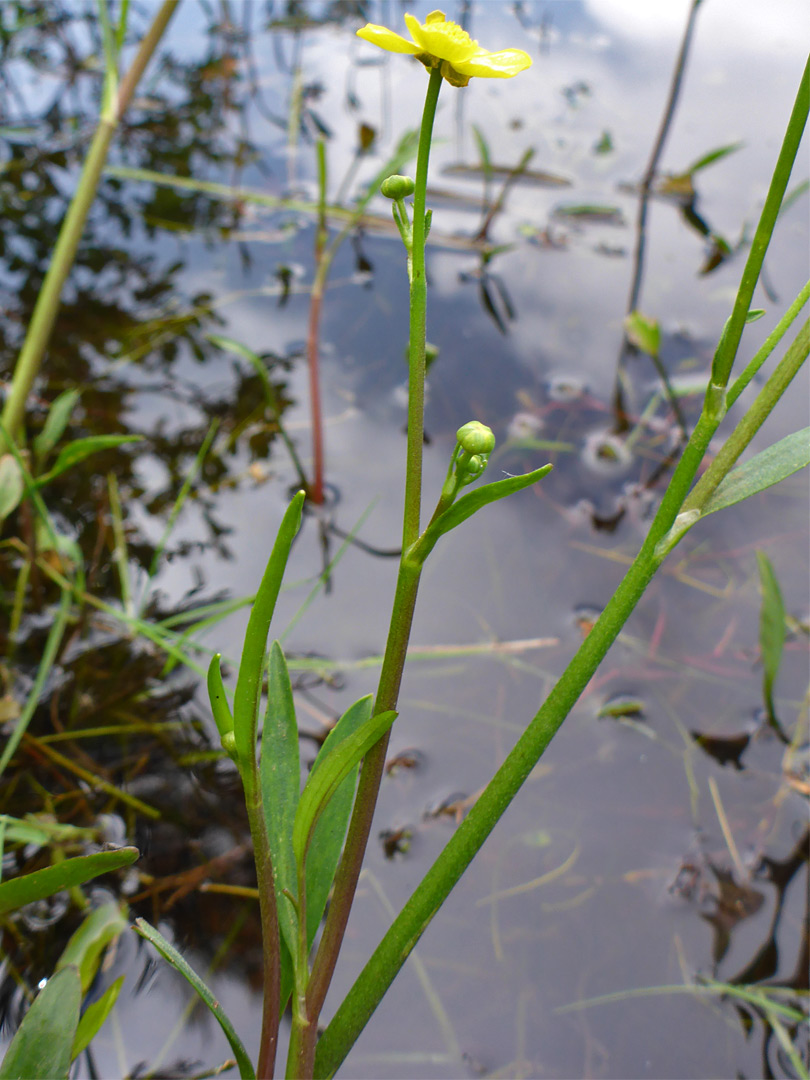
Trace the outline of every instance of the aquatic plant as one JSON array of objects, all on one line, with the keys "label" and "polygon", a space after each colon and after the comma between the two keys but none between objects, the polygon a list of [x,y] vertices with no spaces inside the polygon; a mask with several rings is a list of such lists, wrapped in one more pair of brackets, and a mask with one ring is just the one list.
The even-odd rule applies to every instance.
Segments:
[{"label": "aquatic plant", "polygon": [[[808,463],[808,433],[791,436],[739,467],[736,462],[810,353],[810,325],[803,325],[767,382],[701,478],[694,483],[710,443],[729,408],[783,338],[810,296],[810,285],[804,289],[742,374],[731,383],[732,366],[750,311],[752,296],[806,121],[810,86],[806,69],[734,306],[716,351],[703,409],[635,561],[565,672],[397,918],[325,1030],[319,1034],[318,1020],[339,953],[369,835],[391,726],[395,722],[401,678],[422,569],[437,542],[489,504],[543,479],[550,466],[460,492],[482,477],[495,444],[491,430],[476,419],[460,427],[434,512],[424,528],[421,514],[426,314],[425,241],[430,225],[426,191],[433,120],[442,80],[459,87],[470,77],[508,77],[527,67],[518,49],[494,54],[482,50],[438,11],[421,24],[406,16],[415,44],[377,26],[360,34],[385,49],[417,56],[430,72],[414,180],[396,175],[382,182],[405,247],[410,290],[409,396],[402,554],[384,659],[375,699],[362,698],[347,709],[322,747],[303,790],[299,786],[298,728],[286,660],[278,642],[267,648],[268,635],[290,550],[300,525],[305,492],[296,493],[288,507],[251,610],[231,709],[216,655],[207,671],[210,702],[220,739],[241,777],[254,851],[263,931],[264,999],[260,1054],[255,1068],[234,1026],[197,974],[159,931],[140,918],[135,927],[188,981],[224,1029],[243,1077],[273,1075],[281,1014],[290,1000],[293,1014],[287,1076],[332,1076],[431,919],[486,839],[556,733],[659,568],[688,531],[709,514],[767,488]],[[20,1032],[41,1043],[44,1015],[54,1023],[48,1035],[60,1056],[47,1067],[65,1076],[70,1060],[64,1047],[76,1048],[80,996],[77,958],[47,984]],[[21,1039],[12,1045],[0,1075],[23,1073]],[[765,671],[765,693],[773,712],[771,689],[777,661],[771,654]],[[317,948],[312,948],[330,895],[329,910]],[[35,491],[21,459],[17,464],[27,490]],[[266,709],[257,753],[266,676]],[[126,848],[114,861],[116,866],[130,860]],[[769,621],[782,622],[772,601]]]}]

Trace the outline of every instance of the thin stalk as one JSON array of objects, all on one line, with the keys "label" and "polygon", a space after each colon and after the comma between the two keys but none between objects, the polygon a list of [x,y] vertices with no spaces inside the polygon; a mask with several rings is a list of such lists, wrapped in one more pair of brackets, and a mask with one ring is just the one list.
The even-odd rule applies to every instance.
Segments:
[{"label": "thin stalk", "polygon": [[311,1075],[314,1062],[314,1052],[315,1040],[307,1037],[307,1031],[311,1023],[308,1016],[307,993],[309,974],[309,951],[306,912],[306,877],[305,860],[298,866],[297,886],[298,891],[297,902],[298,937],[297,944],[297,958],[295,966],[295,984],[293,992],[293,1020],[288,1051],[286,1077],[306,1077]]},{"label": "thin stalk", "polygon": [[280,1018],[280,946],[275,889],[271,859],[264,819],[258,770],[255,759],[241,770],[248,819],[253,845],[259,895],[263,956],[263,982],[264,990],[259,1054],[256,1075],[258,1080],[271,1080],[274,1074]]},{"label": "thin stalk", "polygon": [[67,212],[44,279],[15,369],[10,390],[3,409],[2,420],[12,438],[19,440],[26,402],[43,360],[58,311],[63,287],[72,267],[90,208],[94,200],[111,141],[121,118],[130,102],[139,80],[180,0],[164,0],[140,45],[133,64],[121,83],[112,107],[105,110],[100,119],[83,167],[78,186]]},{"label": "thin stalk", "polygon": [[316,269],[311,292],[307,341],[307,355],[309,374],[309,388],[312,423],[313,458],[313,480],[307,491],[311,501],[318,505],[324,502],[324,444],[319,365],[319,341],[320,321],[324,289],[331,259],[325,257],[327,237],[326,200],[327,174],[325,142],[321,137],[317,143],[318,183],[318,217],[315,234],[315,250],[314,259]]},{"label": "thin stalk", "polygon": [[749,409],[726,441],[709,468],[699,480],[683,504],[682,513],[695,509],[701,509],[747,447],[810,354],[810,319],[803,326]]},{"label": "thin stalk", "polygon": [[[403,520],[403,554],[419,536],[424,415],[425,342],[426,330],[425,208],[429,157],[436,108],[442,77],[435,69],[430,75],[419,138],[413,207],[412,257],[410,279],[409,393],[405,493]],[[359,778],[357,795],[344,849],[336,876],[333,895],[321,940],[313,963],[307,999],[309,1017],[312,1025],[308,1034],[313,1046],[317,1035],[317,1023],[334,970],[346,927],[369,837],[388,745],[387,734],[366,754]],[[403,555],[400,564],[386,647],[374,709],[378,712],[396,708],[416,600],[421,568]]]},{"label": "thin stalk", "polygon": [[[641,549],[595,625],[529,725],[400,913],[360,974],[318,1043],[314,1076],[330,1078],[346,1056],[416,943],[528,777],[617,637],[664,558],[658,546],[672,528],[723,415],[707,394],[704,408],[670,482]],[[804,128],[810,98],[806,67],[774,173],[771,187],[757,232],[761,253],[752,265],[759,268],[776,219],[770,206],[771,192],[786,183],[798,145],[797,132]],[[728,378],[737,342],[726,327],[717,351]],[[740,285],[734,309],[748,311],[755,283],[748,278],[750,258]]]}]

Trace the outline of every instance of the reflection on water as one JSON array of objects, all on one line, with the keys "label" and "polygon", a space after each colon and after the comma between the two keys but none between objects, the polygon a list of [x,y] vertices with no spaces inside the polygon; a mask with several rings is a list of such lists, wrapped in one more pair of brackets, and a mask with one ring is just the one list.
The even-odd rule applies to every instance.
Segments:
[{"label": "reflection on water", "polygon": [[[194,674],[166,654],[186,636],[237,657],[246,604],[206,631],[201,624],[231,599],[251,596],[295,473],[285,439],[309,469],[309,416],[302,360],[313,244],[314,138],[327,138],[330,203],[361,189],[399,139],[425,86],[419,64],[366,52],[351,34],[362,19],[396,25],[398,7],[318,3],[181,8],[161,66],[121,128],[116,163],[296,200],[274,209],[242,197],[108,177],[92,213],[28,422],[34,435],[59,392],[82,389],[65,437],[138,431],[145,439],[90,458],[47,488],[49,507],[84,552],[89,600],[79,605],[56,668],[4,785],[3,812],[42,815],[89,830],[61,851],[128,837],[144,854],[136,869],[87,892],[101,903],[112,889],[177,943],[210,979],[255,1051],[261,959],[249,848],[235,771],[219,754]],[[619,379],[623,423],[617,423],[617,369],[633,267],[637,193],[658,127],[688,7],[598,3],[460,4],[455,16],[491,48],[521,44],[537,58],[524,83],[475,86],[442,97],[432,177],[441,188],[429,253],[429,338],[439,349],[431,374],[425,490],[439,490],[456,428],[473,415],[494,427],[500,443],[490,468],[515,473],[553,459],[549,480],[438,546],[426,569],[402,700],[368,862],[327,1018],[372,948],[548,690],[633,557],[679,446],[677,409],[692,424],[800,70],[798,5],[784,0],[772,12],[719,0],[700,11],[681,97],[650,197],[639,309],[659,324],[664,387],[644,349],[625,351]],[[785,1046],[803,1047],[797,1021],[774,1010],[808,989],[806,770],[801,722],[807,671],[806,485],[795,480],[696,529],[668,563],[519,798],[433,924],[344,1067],[344,1076],[793,1075]],[[337,253],[325,295],[321,333],[328,477],[341,498],[305,523],[278,612],[296,683],[305,761],[348,702],[374,688],[394,565],[369,553],[397,549],[404,415],[393,393],[405,378],[405,265],[383,207],[372,202],[370,223]],[[1,147],[2,363],[8,379],[92,125],[98,27],[80,7],[4,5],[2,62],[8,106]],[[123,939],[105,980],[127,971],[118,1037],[105,1028],[78,1075],[188,1074],[224,1060],[227,1048],[196,1012],[177,1034],[187,992],[133,940]],[[81,913],[60,898],[5,925],[2,1012],[12,1028],[25,1006],[25,991],[49,973]],[[32,684],[59,591],[42,566],[32,572],[18,629],[3,624],[3,701],[9,720]],[[779,721],[796,740],[787,748],[761,718],[756,549],[767,550],[785,595],[790,630],[776,689]],[[770,258],[766,317],[746,331],[746,358],[769,331],[806,274],[807,206],[799,199],[783,214]],[[807,423],[805,376],[758,445]],[[619,993],[682,984],[696,976],[715,997]],[[24,548],[0,556],[3,592],[14,598]],[[14,874],[47,862],[48,849],[12,847]],[[164,549],[163,528],[185,484],[191,492]],[[30,542],[31,523],[20,512],[3,534]],[[213,334],[248,346],[261,366],[209,339]],[[719,1005],[714,981],[747,989]],[[697,169],[707,154],[745,143]],[[121,535],[130,591],[121,583]],[[161,629],[148,641],[137,618]],[[331,591],[316,585],[325,562]],[[124,515],[116,532],[115,489]]]}]

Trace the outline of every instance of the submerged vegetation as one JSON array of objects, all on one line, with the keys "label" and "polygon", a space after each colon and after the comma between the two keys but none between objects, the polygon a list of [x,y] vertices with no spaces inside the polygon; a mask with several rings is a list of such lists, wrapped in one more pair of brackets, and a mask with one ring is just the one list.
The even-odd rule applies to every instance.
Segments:
[{"label": "submerged vegetation", "polygon": [[[771,515],[810,458],[810,428],[759,438],[760,427],[807,374],[810,282],[780,303],[764,263],[773,237],[808,186],[794,170],[810,103],[807,66],[789,116],[770,121],[781,142],[762,207],[730,240],[711,224],[697,197],[704,175],[742,151],[727,140],[670,173],[660,166],[684,82],[701,0],[693,0],[652,152],[639,183],[624,186],[621,205],[559,194],[573,179],[535,164],[534,145],[508,159],[476,116],[474,162],[459,160],[440,174],[471,183],[465,192],[434,188],[437,102],[451,102],[461,131],[467,83],[496,78],[505,101],[533,64],[526,49],[485,49],[444,12],[405,15],[411,41],[368,19],[370,5],[342,3],[204,7],[192,16],[175,0],[141,10],[103,0],[95,7],[17,1],[0,6],[0,63],[10,108],[0,135],[0,252],[5,313],[0,330],[6,392],[0,428],[0,622],[2,1023],[8,1045],[0,1077],[98,1075],[199,1075],[228,1066],[244,1077],[271,1076],[285,1047],[288,1077],[331,1076],[343,1065],[403,964],[411,964],[445,1048],[431,1055],[412,1026],[373,1060],[371,1068],[543,1076],[587,1069],[576,1053],[541,1062],[526,1030],[575,1016],[577,1044],[603,1046],[606,1074],[635,1068],[585,1025],[599,1009],[661,997],[718,1002],[746,1038],[757,1028],[762,1075],[807,1076],[808,912],[797,915],[796,886],[808,873],[807,697],[779,687],[806,684],[807,614],[747,525]],[[599,929],[592,898],[651,884],[711,927],[710,961],[694,963],[680,931],[671,934],[680,982],[614,960],[594,983],[586,955],[572,961],[570,989],[541,1000],[542,978],[505,966],[513,1059],[456,1034],[463,1012],[491,1009],[461,992],[450,1017],[432,967],[414,949],[464,873],[489,858],[485,894],[459,908],[500,966],[519,943],[540,967],[560,913]],[[492,373],[473,363],[478,340],[505,349],[527,296],[543,305],[543,280],[519,283],[507,260],[521,251],[570,260],[590,228],[603,238],[587,251],[606,265],[629,253],[610,238],[636,212],[630,288],[608,392],[590,389],[574,367],[515,387],[514,364]],[[512,802],[525,785],[563,794],[543,754],[566,719],[591,710],[580,745],[606,763],[628,751],[632,778],[655,752],[679,773],[650,808],[695,837],[689,851],[656,867],[586,859],[572,806],[518,819]],[[645,306],[650,208],[670,203],[704,247],[699,275],[731,274],[714,347]],[[382,133],[363,120],[349,152],[302,53],[309,39],[355,50],[345,97],[352,114],[362,110],[356,75],[381,63],[368,43],[417,65],[425,111],[407,102],[408,131]],[[459,792],[446,787],[419,812],[385,805],[386,784],[407,791],[447,735],[425,736],[426,749],[395,741],[417,707],[464,720],[451,752],[470,755],[475,727],[493,736]],[[397,355],[384,406],[367,397],[372,436],[361,452],[338,447],[341,418],[328,375],[341,307],[370,381]],[[168,962],[193,993],[162,1049],[134,1038],[139,997]],[[166,1061],[198,1001],[208,1007],[234,1057],[228,1062]],[[445,609],[459,603],[474,631],[456,644],[409,644],[424,601],[441,628]],[[512,509],[523,498],[562,524],[556,538],[580,568],[569,571]],[[549,192],[548,214],[503,231],[508,199],[521,187]],[[403,468],[406,463],[401,523],[367,535],[368,498],[399,490]],[[462,665],[450,704],[431,675],[419,702],[406,685],[414,664]],[[750,721],[730,729],[721,696],[754,672]],[[600,558],[624,564],[591,606],[573,586]],[[486,968],[475,944],[444,962],[473,993]],[[386,925],[358,941],[350,915],[368,893],[376,897]],[[741,852],[745,797],[724,782],[734,775],[756,779],[755,824]],[[509,32],[547,48],[546,29],[517,4]],[[666,577],[716,605],[711,614],[667,602]],[[466,260],[452,294],[427,249]],[[500,632],[478,599],[483,565],[490,569]],[[744,957],[736,927],[759,917],[764,939]],[[181,45],[184,17],[203,22],[204,55]],[[237,554],[261,575],[254,594],[239,596]],[[331,633],[291,636],[312,605]],[[615,152],[615,135],[600,127],[590,141],[597,161]],[[564,87],[566,109],[579,110],[592,91],[582,80]],[[226,987],[234,976],[262,1003],[249,1011]],[[718,614],[712,647],[684,642]],[[395,406],[407,354],[406,435]],[[269,156],[250,125],[259,122],[284,150]],[[453,230],[467,194],[476,222],[462,235]],[[443,403],[425,421],[427,369]],[[515,900],[544,896],[520,923],[509,914]],[[616,641],[634,660],[607,670],[603,662]],[[750,626],[725,606],[738,582]],[[706,519],[732,522],[716,553]],[[418,868],[388,900],[399,864]],[[269,84],[256,42],[276,51]],[[506,673],[492,695],[488,661]],[[258,333],[229,312],[260,316]],[[603,830],[600,852],[622,840]],[[99,1049],[112,1028],[119,1048]],[[360,390],[345,411],[362,413]]]}]

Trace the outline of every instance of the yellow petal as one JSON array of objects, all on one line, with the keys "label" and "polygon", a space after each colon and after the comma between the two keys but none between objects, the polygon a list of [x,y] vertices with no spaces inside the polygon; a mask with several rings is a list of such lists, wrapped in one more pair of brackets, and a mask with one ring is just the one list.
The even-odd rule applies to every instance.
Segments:
[{"label": "yellow petal", "polygon": [[385,27],[374,24],[369,24],[356,31],[357,36],[372,43],[385,50],[397,53],[404,53],[415,55],[422,51],[419,47]]},{"label": "yellow petal", "polygon": [[483,49],[479,49],[471,57],[464,61],[453,62],[453,66],[459,73],[468,77],[501,78],[507,78],[515,76],[532,65],[532,58],[522,50],[509,49],[493,53]]},{"label": "yellow petal", "polygon": [[406,13],[404,17],[412,38],[420,46],[420,50],[440,59],[449,61],[453,66],[470,58],[479,50],[478,43],[470,38],[468,34],[456,23],[446,20],[442,12],[434,11],[428,15],[425,24],[420,24],[414,16]]}]

